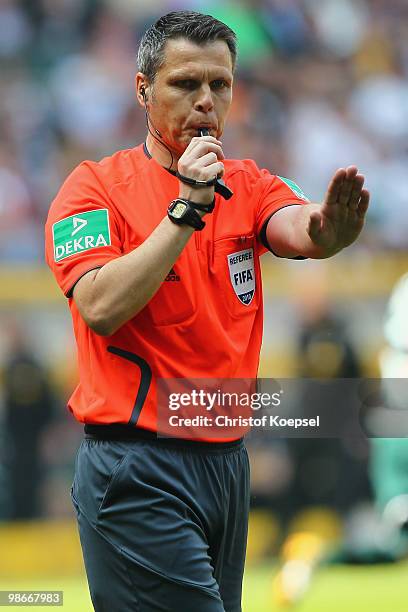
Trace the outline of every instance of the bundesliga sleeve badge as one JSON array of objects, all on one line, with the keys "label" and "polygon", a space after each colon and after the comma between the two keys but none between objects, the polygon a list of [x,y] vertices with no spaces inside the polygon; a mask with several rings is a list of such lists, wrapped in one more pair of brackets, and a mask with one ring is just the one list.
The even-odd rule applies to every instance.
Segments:
[{"label": "bundesliga sleeve badge", "polygon": [[243,250],[227,255],[230,278],[234,291],[241,303],[247,306],[251,303],[255,292],[255,278],[254,257],[253,248]]},{"label": "bundesliga sleeve badge", "polygon": [[303,191],[295,182],[290,179],[281,176],[277,176],[278,180],[279,179],[288,186],[291,191],[299,198],[303,200],[308,202],[310,201]]},{"label": "bundesliga sleeve badge", "polygon": [[78,254],[92,249],[111,245],[111,240],[109,226],[109,214],[107,209],[97,209],[76,214],[65,218],[55,223],[52,228],[54,252],[54,260],[58,262],[70,256]]}]

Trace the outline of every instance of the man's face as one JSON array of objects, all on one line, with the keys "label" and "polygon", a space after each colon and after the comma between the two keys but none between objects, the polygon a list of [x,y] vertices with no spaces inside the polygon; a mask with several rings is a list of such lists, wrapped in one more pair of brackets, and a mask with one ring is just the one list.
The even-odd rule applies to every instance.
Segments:
[{"label": "man's face", "polygon": [[167,144],[181,156],[193,137],[198,135],[199,127],[207,127],[211,135],[219,138],[223,131],[226,118],[231,104],[233,75],[232,58],[227,44],[221,40],[200,45],[183,38],[168,40],[165,47],[165,62],[158,72],[149,93],[148,109],[153,126],[159,131]]}]

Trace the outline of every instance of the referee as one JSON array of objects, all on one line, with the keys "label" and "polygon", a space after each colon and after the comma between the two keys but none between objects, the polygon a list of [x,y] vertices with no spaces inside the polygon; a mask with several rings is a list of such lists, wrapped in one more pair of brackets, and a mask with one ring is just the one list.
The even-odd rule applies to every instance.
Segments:
[{"label": "referee", "polygon": [[363,227],[369,196],[363,186],[364,178],[354,166],[336,171],[322,204],[311,204],[296,183],[258,168],[252,160],[225,160],[221,139],[231,100],[237,51],[234,31],[211,16],[184,11],[164,15],[143,35],[138,54],[139,71],[135,81],[138,101],[147,114],[146,142],[96,162],[84,161],[69,175],[51,206],[46,226],[46,257],[58,283],[68,300],[77,343],[80,381],[67,406],[77,420],[85,424],[85,438],[78,451],[72,491],[91,596],[96,612],[223,612],[240,612],[249,501],[249,467],[245,446],[239,437],[224,440],[157,438],[157,378],[256,378],[263,326],[262,288],[259,257],[267,251],[286,258],[328,258],[355,241]]}]

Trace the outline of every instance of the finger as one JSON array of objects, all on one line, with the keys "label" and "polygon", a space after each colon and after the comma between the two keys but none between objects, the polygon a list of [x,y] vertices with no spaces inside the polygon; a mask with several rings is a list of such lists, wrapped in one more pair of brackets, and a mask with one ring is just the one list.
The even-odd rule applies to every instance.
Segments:
[{"label": "finger", "polygon": [[205,154],[211,152],[216,152],[218,159],[225,159],[225,156],[223,152],[222,148],[219,144],[206,142],[197,142],[194,146],[189,152],[190,155],[194,155],[194,157],[200,157]]},{"label": "finger", "polygon": [[[188,166],[187,171],[189,178],[200,180],[208,180],[207,175],[207,168],[214,165],[218,162],[218,158],[215,152],[210,152],[196,160]],[[209,178],[213,178],[211,175]]]},{"label": "finger", "polygon": [[185,176],[190,176],[192,170],[194,172],[201,168],[200,160],[207,155],[210,154],[214,156],[210,161],[214,162],[225,159],[222,149],[216,145],[207,143],[203,148],[199,149],[197,148],[193,151],[185,151],[178,163],[178,171]]},{"label": "finger", "polygon": [[351,179],[355,177],[358,173],[358,169],[356,166],[352,165],[353,166],[348,166],[346,169],[346,177],[347,179]]},{"label": "finger", "polygon": [[308,233],[312,241],[316,241],[320,233],[321,223],[321,216],[319,212],[315,211],[310,214],[310,216],[308,228]]},{"label": "finger", "polygon": [[356,210],[358,206],[360,200],[361,194],[365,179],[363,175],[358,174],[355,178],[348,204],[349,210]]},{"label": "finger", "polygon": [[216,138],[215,137],[210,135],[205,135],[207,136],[194,136],[191,140],[191,142],[206,142],[204,141],[211,142],[215,142],[219,143],[222,141],[220,141]]},{"label": "finger", "polygon": [[222,147],[222,142],[215,138],[211,136],[206,136],[202,137],[193,137],[189,144],[189,147],[194,148],[198,145],[205,143],[218,145]]},{"label": "finger", "polygon": [[216,162],[218,163],[213,163],[201,169],[200,176],[199,180],[203,180],[207,181],[212,179],[217,176],[219,177],[224,175],[225,168],[223,162]]},{"label": "finger", "polygon": [[194,138],[187,147],[191,153],[191,151],[196,151],[197,149],[202,150],[213,150],[214,148],[218,148],[222,150],[222,143],[219,141],[208,141],[203,138]]},{"label": "finger", "polygon": [[200,168],[206,167],[212,164],[217,163],[218,159],[217,154],[214,152],[209,152],[201,157],[197,160],[197,164],[199,164]]},{"label": "finger", "polygon": [[203,151],[205,153],[215,149],[217,146],[221,158],[224,158],[224,155],[222,151],[222,143],[219,141],[211,137],[194,137],[190,142],[187,147],[180,159],[183,161],[186,159],[191,159],[191,156],[196,157],[197,147],[201,147],[197,151]]},{"label": "finger", "polygon": [[339,191],[338,198],[338,203],[343,206],[347,206],[349,202],[353,188],[355,179],[357,175],[358,170],[356,166],[351,166],[346,169],[346,176],[341,187]]},{"label": "finger", "polygon": [[330,182],[328,187],[324,201],[326,204],[331,205],[336,204],[337,202],[339,191],[342,185],[346,175],[346,170],[343,168],[339,168],[336,172]]},{"label": "finger", "polygon": [[370,194],[368,190],[367,189],[363,189],[361,193],[360,201],[357,208],[357,213],[360,218],[364,218],[369,206]]}]

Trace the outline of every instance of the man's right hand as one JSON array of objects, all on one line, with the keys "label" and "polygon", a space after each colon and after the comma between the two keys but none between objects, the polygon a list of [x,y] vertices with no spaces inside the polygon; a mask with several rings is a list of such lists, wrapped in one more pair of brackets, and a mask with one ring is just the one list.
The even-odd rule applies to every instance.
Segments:
[{"label": "man's right hand", "polygon": [[[178,162],[178,172],[182,175],[189,178],[202,181],[208,181],[216,177],[221,178],[224,173],[224,165],[221,160],[226,159],[222,150],[222,142],[211,136],[205,136],[193,138]],[[179,197],[201,204],[211,204],[214,198],[214,186],[210,187],[196,187],[188,185],[180,181],[180,186]]]}]

